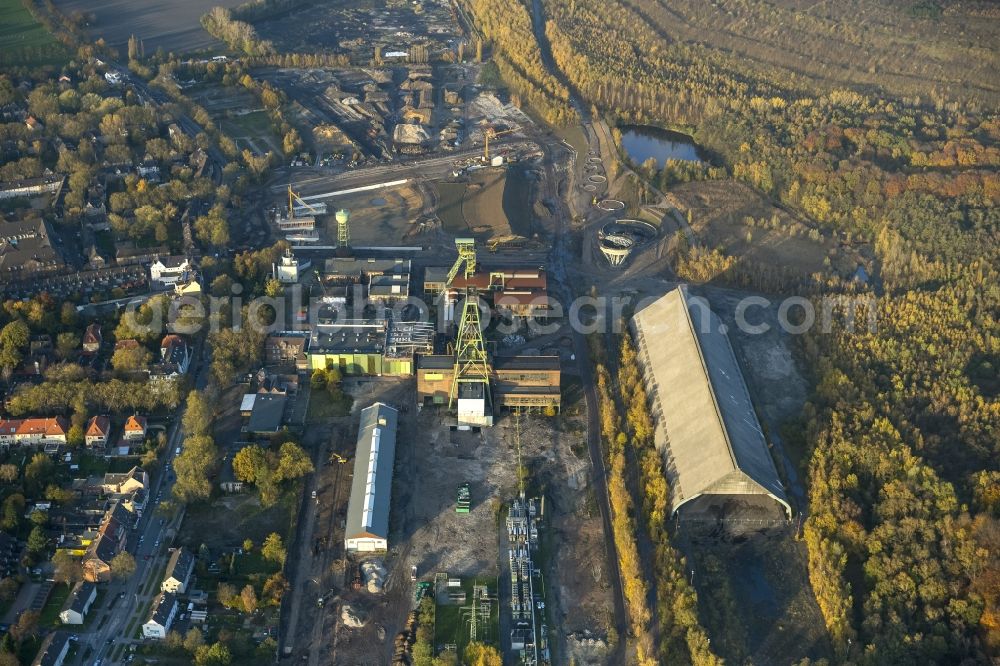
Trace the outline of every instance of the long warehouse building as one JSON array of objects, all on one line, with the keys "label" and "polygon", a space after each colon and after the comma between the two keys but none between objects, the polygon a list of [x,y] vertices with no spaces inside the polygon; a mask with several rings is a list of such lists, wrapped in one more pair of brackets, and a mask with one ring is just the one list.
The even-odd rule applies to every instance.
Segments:
[{"label": "long warehouse building", "polygon": [[388,547],[389,517],[398,414],[396,409],[379,402],[362,410],[354,463],[354,471],[345,529],[345,549],[349,552],[366,552],[385,551]]},{"label": "long warehouse building", "polygon": [[682,517],[726,517],[736,511],[771,512],[780,507],[787,518],[791,516],[791,508],[750,399],[749,391],[722,322],[703,298],[691,297],[683,285],[637,311],[632,320],[655,425],[655,445],[664,457],[672,494],[671,501],[672,515],[683,507]]}]

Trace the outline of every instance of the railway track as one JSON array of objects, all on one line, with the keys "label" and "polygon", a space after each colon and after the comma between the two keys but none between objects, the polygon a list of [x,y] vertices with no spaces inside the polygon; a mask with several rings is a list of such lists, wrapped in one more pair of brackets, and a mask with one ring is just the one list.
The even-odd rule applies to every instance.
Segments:
[{"label": "railway track", "polygon": [[335,648],[335,640],[325,640],[324,633],[331,607],[336,610],[337,604],[324,603],[320,608],[317,601],[320,596],[326,600],[348,583],[345,579],[336,580],[334,563],[343,559],[342,533],[340,523],[349,493],[351,474],[353,467],[350,463],[327,462],[334,452],[344,455],[344,429],[338,424],[331,429],[328,442],[323,450],[316,488],[317,496],[317,513],[310,546],[312,556],[309,571],[302,574],[315,584],[307,588],[308,592],[298,602],[311,611],[300,625],[298,644],[308,644],[308,663],[312,666],[333,662],[325,657],[323,648],[330,646]]}]

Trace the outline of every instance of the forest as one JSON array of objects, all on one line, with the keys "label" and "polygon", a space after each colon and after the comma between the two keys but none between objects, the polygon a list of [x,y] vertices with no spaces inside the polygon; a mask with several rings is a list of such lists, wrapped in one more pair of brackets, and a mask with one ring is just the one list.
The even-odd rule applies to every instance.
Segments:
[{"label": "forest", "polygon": [[533,35],[531,14],[522,3],[497,0],[466,0],[463,4],[467,5],[471,15],[475,17],[478,29],[493,46],[492,61],[498,70],[501,77],[517,100],[528,105],[539,113],[548,122],[554,125],[563,125],[575,120],[577,116],[569,103],[569,91],[544,65],[540,48]]},{"label": "forest", "polygon": [[[1000,115],[997,111],[995,12],[967,4],[825,3],[805,12],[797,3],[724,0],[714,3],[637,1],[557,0],[545,4],[546,32],[559,72],[609,124],[644,123],[689,131],[729,176],[746,182],[815,229],[872,255],[872,280],[866,285],[831,279],[812,285],[820,295],[871,289],[879,322],[875,331],[842,329],[800,337],[798,350],[815,388],[801,416],[787,426],[787,436],[802,449],[810,486],[804,533],[808,550],[810,581],[834,643],[837,660],[870,664],[987,662],[1000,651],[1000,565],[998,561],[1000,497],[1000,381],[1000,277],[996,260],[1000,253]],[[689,280],[724,279],[735,260],[714,248],[691,248],[682,259]],[[624,408],[627,398],[619,407],[625,426],[608,413],[612,474],[629,460],[616,461],[617,431],[636,428],[644,417]],[[628,527],[640,538],[653,538],[654,531],[638,522]]]}]

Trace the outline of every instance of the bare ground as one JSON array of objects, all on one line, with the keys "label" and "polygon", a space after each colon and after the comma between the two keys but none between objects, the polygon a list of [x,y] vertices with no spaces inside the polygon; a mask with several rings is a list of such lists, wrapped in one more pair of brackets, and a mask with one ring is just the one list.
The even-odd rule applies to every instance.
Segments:
[{"label": "bare ground", "polygon": [[423,198],[418,188],[410,184],[395,187],[340,196],[325,200],[329,212],[326,225],[326,235],[331,239],[337,239],[336,224],[333,213],[340,208],[347,208],[351,214],[350,224],[351,244],[357,246],[419,245],[420,224],[418,220],[423,212]]},{"label": "bare ground", "polygon": [[[515,426],[512,415],[502,414],[497,426],[479,433],[451,431],[447,414],[429,409],[418,413],[411,407],[400,419],[392,503],[390,550],[383,559],[390,573],[385,594],[376,595],[349,587],[358,563],[348,560],[344,572],[332,571],[338,598],[323,611],[321,633],[305,631],[315,617],[314,609],[302,607],[304,623],[300,636],[320,637],[324,643],[318,663],[357,664],[389,663],[394,636],[400,631],[413,604],[413,585],[409,579],[410,566],[416,564],[420,580],[432,580],[435,573],[445,572],[450,576],[493,578],[499,573],[498,509],[516,495]],[[532,473],[533,486],[545,494],[548,519],[546,580],[551,580],[548,597],[550,638],[556,643],[556,663],[569,663],[565,645],[566,634],[586,630],[603,639],[611,616],[611,591],[607,588],[604,537],[596,505],[587,488],[590,471],[581,443],[585,436],[580,406],[570,404],[556,429],[556,420],[539,416],[521,416],[520,425],[523,456]],[[349,387],[359,408],[377,399],[412,405],[412,386],[372,380]],[[358,630],[345,627],[338,619],[342,602],[365,615],[366,625]],[[457,487],[464,482],[471,483],[472,507],[470,514],[459,514],[454,511]],[[573,640],[577,663],[601,663],[601,649],[586,648]],[[339,520],[335,520],[334,539],[342,539]],[[349,431],[344,433],[350,449],[353,445]],[[336,473],[329,466],[324,474]],[[323,525],[325,513],[316,523]],[[329,507],[339,514],[343,509]]]}]

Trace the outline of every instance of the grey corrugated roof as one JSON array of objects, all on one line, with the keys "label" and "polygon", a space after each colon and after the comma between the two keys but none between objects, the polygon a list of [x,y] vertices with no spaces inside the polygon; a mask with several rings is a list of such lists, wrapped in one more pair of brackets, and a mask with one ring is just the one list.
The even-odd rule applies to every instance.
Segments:
[{"label": "grey corrugated roof", "polygon": [[[384,403],[376,403],[362,410],[354,463],[354,472],[346,522],[345,538],[349,539],[368,534],[388,539],[390,501],[398,412]],[[369,489],[369,475],[373,441],[377,429],[378,451],[374,467],[374,482],[371,487],[371,522],[367,527],[364,523],[364,512],[366,496]]]},{"label": "grey corrugated roof", "polygon": [[657,448],[667,447],[673,512],[686,502],[704,494],[767,494],[782,504],[790,514],[790,508],[751,402],[748,390],[721,320],[703,299],[691,297],[683,285],[641,309],[632,320],[640,345],[640,356],[653,405]]},{"label": "grey corrugated roof", "polygon": [[285,395],[263,394],[258,394],[255,400],[247,426],[247,431],[252,433],[263,432],[275,432],[280,429],[287,399]]}]

